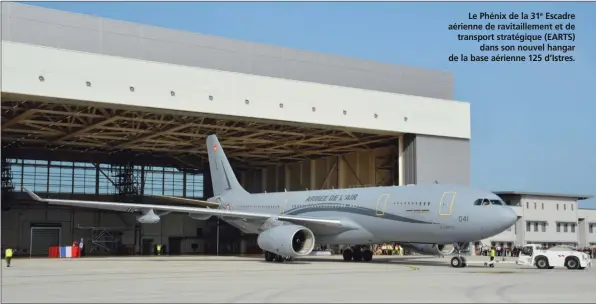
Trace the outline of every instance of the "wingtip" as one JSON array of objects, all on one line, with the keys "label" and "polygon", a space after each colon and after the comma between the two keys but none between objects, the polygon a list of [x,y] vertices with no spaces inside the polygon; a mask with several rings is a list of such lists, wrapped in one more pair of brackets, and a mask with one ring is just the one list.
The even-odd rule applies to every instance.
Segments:
[{"label": "wingtip", "polygon": [[33,199],[37,201],[42,201],[42,200],[38,195],[31,191],[26,188],[23,188],[26,193]]}]

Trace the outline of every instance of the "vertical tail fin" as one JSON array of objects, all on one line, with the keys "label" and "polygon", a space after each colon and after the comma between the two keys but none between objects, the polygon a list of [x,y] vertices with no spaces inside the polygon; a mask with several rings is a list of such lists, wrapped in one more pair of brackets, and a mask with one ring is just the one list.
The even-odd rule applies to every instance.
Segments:
[{"label": "vertical tail fin", "polygon": [[225,193],[249,194],[244,190],[238,181],[224,152],[224,151],[219,142],[216,135],[209,135],[207,138],[207,142],[208,156],[212,182],[213,190],[215,196],[223,195]]}]

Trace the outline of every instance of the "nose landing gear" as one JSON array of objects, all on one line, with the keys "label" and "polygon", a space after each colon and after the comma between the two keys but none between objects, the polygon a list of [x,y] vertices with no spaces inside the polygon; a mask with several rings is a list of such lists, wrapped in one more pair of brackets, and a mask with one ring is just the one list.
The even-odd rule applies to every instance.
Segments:
[{"label": "nose landing gear", "polygon": [[457,255],[452,258],[450,262],[450,265],[455,268],[460,268],[467,267],[467,261],[465,257],[461,255],[462,247],[463,249],[463,244],[461,243],[456,243],[454,245],[456,252]]}]

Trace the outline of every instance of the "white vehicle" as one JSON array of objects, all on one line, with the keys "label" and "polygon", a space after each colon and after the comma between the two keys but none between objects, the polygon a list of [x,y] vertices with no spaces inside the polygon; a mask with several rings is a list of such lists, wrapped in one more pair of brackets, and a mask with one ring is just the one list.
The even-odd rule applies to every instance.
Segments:
[{"label": "white vehicle", "polygon": [[591,260],[587,254],[564,247],[553,247],[549,249],[542,249],[540,245],[531,244],[523,247],[521,251],[518,259],[516,262],[517,265],[530,266],[535,266],[540,269],[551,269],[557,267],[566,267],[569,269],[584,269],[587,267],[591,267]]}]

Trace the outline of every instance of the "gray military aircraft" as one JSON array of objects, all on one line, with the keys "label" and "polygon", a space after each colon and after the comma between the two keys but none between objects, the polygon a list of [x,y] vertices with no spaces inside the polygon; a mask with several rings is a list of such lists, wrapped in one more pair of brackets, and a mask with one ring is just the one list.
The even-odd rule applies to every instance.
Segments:
[{"label": "gray military aircraft", "polygon": [[[258,234],[257,243],[265,252],[265,260],[280,262],[311,253],[316,244],[356,244],[343,251],[344,261],[371,261],[373,254],[368,245],[392,242],[396,242],[421,254],[442,255],[464,248],[466,244],[495,235],[512,226],[517,220],[516,213],[493,193],[464,186],[438,184],[282,192],[250,194],[241,187],[216,136],[211,134],[207,139],[208,156],[214,193],[214,197],[205,201],[163,196],[160,197],[176,201],[190,201],[204,205],[200,207],[55,199],[45,199],[25,189],[34,200],[56,205],[64,205],[117,211],[140,214],[136,219],[142,223],[158,223],[161,216],[172,212],[186,213],[194,219],[203,220],[216,216],[248,234]],[[465,267],[465,259],[458,254],[451,262],[453,267]]]}]

